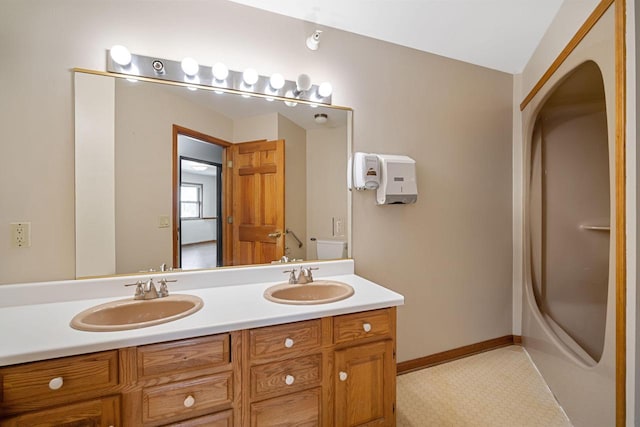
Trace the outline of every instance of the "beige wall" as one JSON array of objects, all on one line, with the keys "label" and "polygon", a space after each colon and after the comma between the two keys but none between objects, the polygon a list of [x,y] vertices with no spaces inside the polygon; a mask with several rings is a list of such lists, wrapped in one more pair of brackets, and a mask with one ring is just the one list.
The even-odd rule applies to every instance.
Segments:
[{"label": "beige wall", "polygon": [[278,139],[278,113],[268,113],[270,114],[259,115],[233,120],[233,137],[232,142],[236,142],[236,143],[260,140],[273,140]]},{"label": "beige wall", "polygon": [[293,231],[303,243],[303,247],[299,248],[297,243],[292,235],[285,235],[286,256],[296,259],[309,259],[306,255],[305,250],[307,243],[306,238],[307,223],[306,219],[307,213],[307,184],[306,173],[307,167],[306,146],[307,132],[286,117],[277,114],[278,139],[285,139],[285,226]]},{"label": "beige wall", "polygon": [[172,227],[158,228],[159,216],[172,216],[172,125],[175,124],[226,140],[230,140],[232,133],[232,122],[220,114],[193,103],[171,91],[158,91],[155,85],[141,85],[117,78],[116,87],[116,139],[115,184],[117,197],[116,204],[116,272],[132,272],[157,268],[163,263],[173,265]]},{"label": "beige wall", "polygon": [[[307,132],[307,182],[307,221],[309,238],[347,240],[347,230],[345,226],[345,234],[341,236],[333,236],[333,225],[332,218],[341,218],[346,224],[347,216],[347,197],[330,199],[331,189],[336,188],[346,189],[347,155],[344,142],[347,135],[347,128],[343,127],[311,130]],[[316,245],[308,240],[307,253],[307,259],[317,259]],[[332,199],[332,203],[325,202]]]},{"label": "beige wall", "polygon": [[[118,1],[104,2],[25,0],[3,0],[3,12],[0,17],[0,48],[5,66],[0,69],[0,122],[4,133],[0,166],[3,178],[0,185],[3,204],[0,214],[0,283],[70,278],[74,275],[73,109],[72,66],[104,70],[106,49],[115,44],[126,44],[132,52],[174,59],[191,56],[209,65],[220,59],[237,71],[253,65],[262,75],[280,71],[288,80],[305,71],[316,82],[328,80],[334,84],[334,103],[354,108],[354,150],[409,155],[417,161],[419,199],[416,205],[377,207],[371,192],[353,194],[353,251],[357,273],[405,295],[407,304],[399,309],[398,360],[402,361],[511,333],[511,163],[512,75],[326,28],[320,50],[308,51],[303,40],[316,25],[222,1]],[[22,250],[9,249],[9,221],[32,221],[32,248]],[[24,174],[24,164],[14,159],[28,159],[29,174]]]}]

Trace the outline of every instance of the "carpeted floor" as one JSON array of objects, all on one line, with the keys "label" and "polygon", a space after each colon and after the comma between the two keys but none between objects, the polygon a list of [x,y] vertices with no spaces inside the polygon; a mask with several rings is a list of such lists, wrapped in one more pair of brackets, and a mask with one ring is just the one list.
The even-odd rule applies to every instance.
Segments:
[{"label": "carpeted floor", "polygon": [[519,346],[509,346],[418,371],[397,376],[397,427],[445,426],[532,427],[572,426],[570,422],[528,356],[525,350]]}]

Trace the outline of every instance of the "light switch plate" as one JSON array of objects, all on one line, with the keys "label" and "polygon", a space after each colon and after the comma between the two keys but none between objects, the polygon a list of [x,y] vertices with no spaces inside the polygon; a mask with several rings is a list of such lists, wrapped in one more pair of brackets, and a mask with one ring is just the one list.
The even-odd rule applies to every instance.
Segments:
[{"label": "light switch plate", "polygon": [[338,217],[334,217],[332,218],[333,226],[333,236],[335,237],[344,236],[345,231],[344,230],[344,218]]},{"label": "light switch plate", "polygon": [[170,217],[166,215],[163,215],[158,217],[158,228],[168,228],[170,224]]}]

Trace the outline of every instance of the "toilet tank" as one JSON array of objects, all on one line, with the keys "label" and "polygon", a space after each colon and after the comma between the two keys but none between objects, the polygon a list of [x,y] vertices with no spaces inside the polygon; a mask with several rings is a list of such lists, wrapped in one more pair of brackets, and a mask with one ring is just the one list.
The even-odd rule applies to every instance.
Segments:
[{"label": "toilet tank", "polygon": [[347,257],[347,242],[342,240],[334,240],[316,239],[317,253],[317,258],[322,260],[327,259],[341,259]]}]

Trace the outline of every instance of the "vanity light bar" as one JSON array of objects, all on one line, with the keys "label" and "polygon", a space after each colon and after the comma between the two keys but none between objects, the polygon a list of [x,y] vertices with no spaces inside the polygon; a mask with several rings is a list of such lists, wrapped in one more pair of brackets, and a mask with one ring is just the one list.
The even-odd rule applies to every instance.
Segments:
[{"label": "vanity light bar", "polygon": [[[257,75],[257,81],[252,75],[248,82],[256,81],[252,84],[245,83],[246,73],[230,70],[225,80],[218,80],[213,76],[212,67],[199,65],[190,58],[186,58],[182,62],[134,54],[130,54],[130,61],[124,65],[115,61],[111,52],[117,48],[114,46],[107,54],[107,71],[132,76],[144,77],[202,86],[207,86],[219,89],[233,90],[247,94],[260,94],[265,96],[303,100],[319,104],[331,105],[332,101],[331,90],[327,91],[327,87],[332,88],[328,82],[320,85],[311,85],[300,90],[300,85],[295,81],[285,80],[283,85],[279,74],[277,79],[279,88],[274,88],[271,83],[271,77]],[[300,76],[309,79],[304,74]],[[249,74],[254,74],[252,69]]]}]

